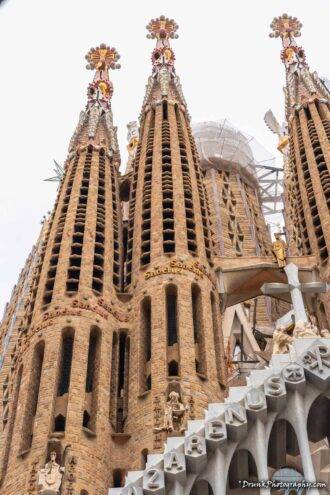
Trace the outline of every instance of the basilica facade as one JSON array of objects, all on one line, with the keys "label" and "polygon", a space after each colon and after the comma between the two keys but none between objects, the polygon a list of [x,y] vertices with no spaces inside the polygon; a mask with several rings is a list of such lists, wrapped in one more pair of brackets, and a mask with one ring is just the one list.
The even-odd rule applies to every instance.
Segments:
[{"label": "basilica facade", "polygon": [[[308,68],[304,51],[295,41],[301,30],[300,21],[285,14],[273,20],[271,36],[281,38],[286,79],[285,90],[286,125],[281,128],[270,111],[264,117],[269,128],[279,136],[279,149],[283,154],[283,178],[275,167],[261,166],[244,134],[225,123],[207,122],[193,126],[176,69],[171,40],[178,37],[176,21],[162,16],[148,23],[148,37],[156,42],[139,121],[128,124],[128,163],[122,172],[115,122],[111,106],[113,86],[109,73],[120,68],[117,49],[103,44],[87,52],[87,68],[95,73],[88,89],[87,102],[70,141],[66,162],[58,177],[59,187],[54,207],[44,224],[7,305],[0,329],[0,495],[129,495],[158,494],[193,495],[251,493],[271,494],[271,482],[284,479],[311,484],[309,494],[325,493],[330,477],[329,423],[330,405],[330,298],[327,284],[330,274],[330,128],[329,91],[321,79]],[[284,202],[285,227],[272,239],[265,217],[280,200]]]}]

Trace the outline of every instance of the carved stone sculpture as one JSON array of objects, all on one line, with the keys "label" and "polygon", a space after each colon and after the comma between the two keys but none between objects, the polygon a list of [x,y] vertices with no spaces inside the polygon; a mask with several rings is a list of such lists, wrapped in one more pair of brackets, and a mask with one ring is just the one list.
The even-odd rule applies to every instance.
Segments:
[{"label": "carved stone sculpture", "polygon": [[41,495],[56,495],[60,493],[60,488],[64,471],[65,471],[65,468],[56,463],[56,453],[54,450],[50,455],[50,462],[46,463],[44,468],[40,469],[38,472],[38,493]]},{"label": "carved stone sculpture", "polygon": [[318,334],[317,326],[316,328],[312,323],[308,322],[299,321],[295,323],[295,327],[293,333],[293,337],[296,338],[315,338]]},{"label": "carved stone sculpture", "polygon": [[327,329],[321,329],[320,331],[320,335],[324,338],[329,338],[330,340],[330,331]]},{"label": "carved stone sculpture", "polygon": [[290,347],[289,347],[293,340],[293,337],[288,334],[285,327],[284,326],[280,326],[274,331],[273,338],[273,354],[284,354],[289,353]]},{"label": "carved stone sculpture", "polygon": [[184,406],[180,399],[179,393],[172,391],[170,394],[165,406],[164,417],[164,422],[163,426],[160,430],[171,432],[175,430],[181,432],[185,430],[184,425],[184,421],[186,412],[188,408]]},{"label": "carved stone sculpture", "polygon": [[274,236],[275,236],[275,240],[272,244],[272,249],[277,261],[278,265],[280,268],[284,268],[286,265],[286,249],[287,247],[285,242],[280,238],[281,234],[279,233],[275,233]]}]

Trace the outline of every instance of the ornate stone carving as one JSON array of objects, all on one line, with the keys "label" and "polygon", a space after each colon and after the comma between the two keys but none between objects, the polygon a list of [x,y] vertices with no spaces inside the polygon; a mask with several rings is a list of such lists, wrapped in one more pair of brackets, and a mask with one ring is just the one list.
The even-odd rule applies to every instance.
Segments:
[{"label": "ornate stone carving", "polygon": [[312,324],[313,323],[307,322],[300,321],[296,322],[295,327],[293,333],[293,337],[296,338],[313,338],[317,337],[318,333],[317,327]]},{"label": "ornate stone carving", "polygon": [[50,462],[46,463],[44,468],[43,468],[38,471],[38,493],[41,495],[55,495],[60,493],[60,488],[62,481],[63,475],[65,468],[56,463],[56,453],[54,450],[50,455]]},{"label": "ornate stone carving", "polygon": [[286,243],[282,240],[280,238],[281,234],[279,233],[275,233],[274,236],[275,236],[275,240],[272,244],[272,249],[277,261],[278,265],[280,268],[284,268],[285,265],[286,267],[286,251],[287,247]]},{"label": "ornate stone carving", "polygon": [[74,484],[76,480],[75,475],[77,461],[76,457],[72,456],[71,457],[67,466],[67,472],[66,479],[67,483],[66,490],[66,495],[73,495],[74,493]]},{"label": "ornate stone carving", "polygon": [[[180,393],[173,391],[169,393],[169,397],[165,405],[164,416],[164,422],[163,427],[158,429],[158,431],[162,431],[161,430],[169,432],[176,431],[182,432],[185,430],[184,423],[185,416],[189,406],[184,406],[180,399]],[[157,431],[157,429],[154,430]]]},{"label": "ornate stone carving", "polygon": [[289,353],[290,347],[291,342],[292,344],[293,338],[293,337],[288,334],[286,329],[285,326],[280,325],[274,332],[273,337],[273,354],[285,354]]}]

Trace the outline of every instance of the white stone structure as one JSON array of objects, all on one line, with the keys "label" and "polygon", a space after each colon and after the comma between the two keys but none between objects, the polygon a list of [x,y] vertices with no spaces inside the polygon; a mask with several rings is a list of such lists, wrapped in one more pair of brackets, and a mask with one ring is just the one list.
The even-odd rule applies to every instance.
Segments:
[{"label": "white stone structure", "polygon": [[[294,339],[294,353],[273,356],[269,368],[251,371],[247,386],[230,388],[226,403],[209,404],[204,419],[189,421],[185,436],[168,438],[163,454],[149,454],[146,467],[143,471],[128,472],[124,488],[111,488],[108,495],[206,495],[210,494],[219,495],[242,493],[240,480],[271,480],[274,474],[277,480],[280,469],[290,467],[298,473],[296,479],[303,479],[309,482],[330,482],[329,462],[330,458],[329,444],[326,438],[329,433],[330,391],[330,339],[317,338]],[[245,493],[271,494],[271,489],[266,486]],[[324,489],[310,488],[307,494],[312,495],[330,493]]]}]

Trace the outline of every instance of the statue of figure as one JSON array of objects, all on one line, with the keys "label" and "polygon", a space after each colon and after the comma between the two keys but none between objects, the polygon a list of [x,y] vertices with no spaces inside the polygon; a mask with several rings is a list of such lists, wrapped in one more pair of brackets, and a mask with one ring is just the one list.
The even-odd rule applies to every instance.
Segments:
[{"label": "statue of figure", "polygon": [[180,400],[179,393],[173,391],[170,392],[168,401],[166,402],[164,416],[164,424],[162,429],[166,431],[171,432],[175,430],[184,431],[183,421],[187,407],[184,406]]},{"label": "statue of figure", "polygon": [[308,322],[298,321],[295,325],[293,332],[293,337],[296,338],[314,338],[318,336],[318,332],[317,327],[315,327],[312,323]]},{"label": "statue of figure", "polygon": [[293,337],[288,334],[286,329],[285,326],[280,325],[282,326],[277,327],[273,335],[273,354],[285,354],[289,353],[290,349],[290,345],[293,341]]},{"label": "statue of figure", "polygon": [[321,337],[324,338],[330,339],[330,331],[327,329],[321,329],[320,332]]},{"label": "statue of figure", "polygon": [[56,495],[60,493],[60,488],[64,471],[65,471],[65,468],[56,463],[56,452],[52,451],[50,455],[50,462],[46,463],[44,468],[40,469],[38,472],[38,494],[43,495]]},{"label": "statue of figure", "polygon": [[286,265],[286,250],[287,246],[285,242],[280,238],[281,234],[279,233],[275,233],[274,236],[275,236],[275,240],[272,244],[272,250],[276,258],[278,265],[280,268],[284,268]]}]

